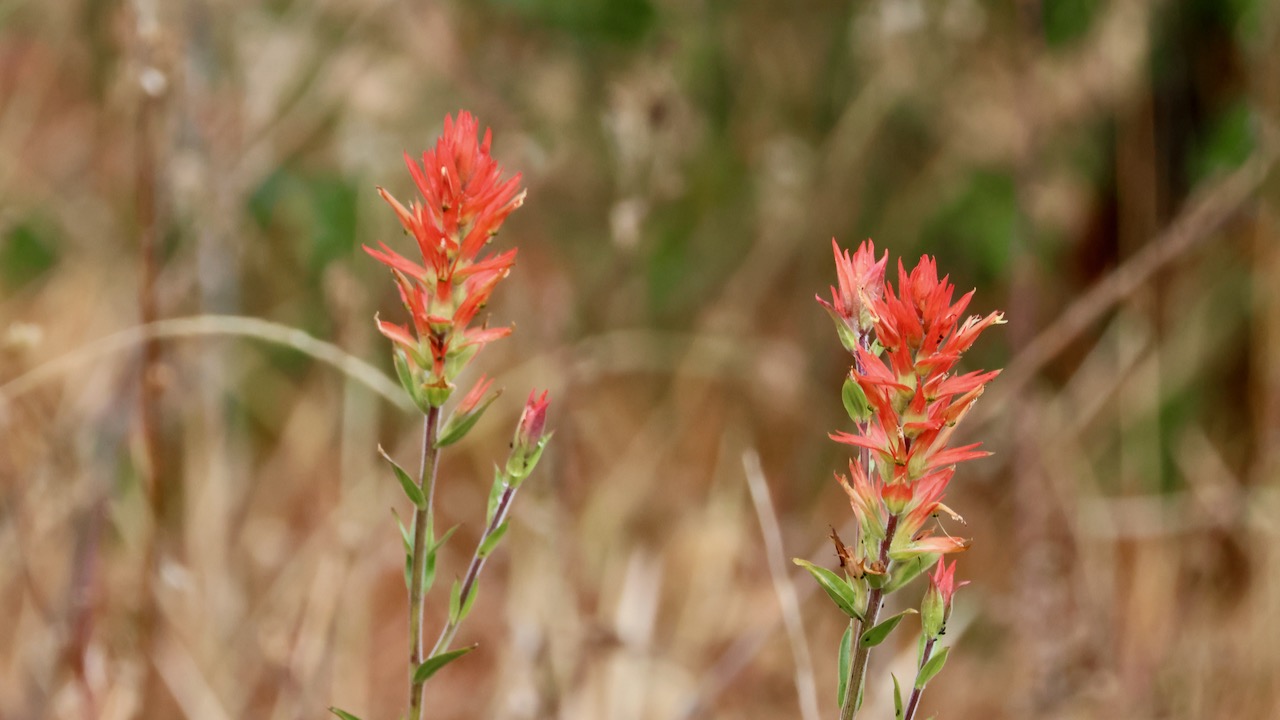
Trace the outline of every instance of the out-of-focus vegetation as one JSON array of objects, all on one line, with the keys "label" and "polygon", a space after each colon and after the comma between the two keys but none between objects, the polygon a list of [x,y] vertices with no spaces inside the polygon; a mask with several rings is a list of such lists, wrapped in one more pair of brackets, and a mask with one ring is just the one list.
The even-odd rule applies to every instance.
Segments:
[{"label": "out-of-focus vegetation", "polygon": [[[518,329],[479,360],[511,389],[551,386],[557,439],[518,516],[466,632],[481,648],[441,673],[431,689],[435,718],[795,718],[808,686],[784,629],[740,458],[759,449],[788,553],[833,563],[823,537],[849,513],[831,474],[846,456],[825,434],[846,422],[838,395],[846,358],[813,295],[834,281],[829,238],[851,245],[868,236],[908,261],[929,252],[963,289],[978,287],[974,312],[1004,309],[1011,321],[972,350],[972,367],[1008,367],[967,424],[997,455],[961,470],[950,496],[975,544],[960,560],[961,591],[948,640],[959,646],[922,707],[945,718],[1256,718],[1280,716],[1280,543],[1280,249],[1273,161],[1280,104],[1280,6],[1266,0],[888,0],[866,1],[489,0],[485,2],[8,0],[0,14],[0,718],[319,718],[330,703],[392,718],[402,708],[406,636],[400,542],[388,509],[401,502],[372,448],[410,457],[418,439],[415,418],[370,388],[354,359],[391,373],[389,350],[370,319],[402,314],[386,275],[358,246],[404,240],[373,187],[411,192],[400,154],[424,150],[445,114],[466,107],[495,129],[494,156],[524,174],[530,197],[496,242],[520,244],[519,264],[489,310]],[[476,516],[521,397],[510,392],[443,467],[439,521]],[[822,715],[833,715],[840,616],[798,582]],[[888,717],[889,672],[908,675],[913,646],[872,665],[866,715]],[[246,335],[206,318],[148,337],[139,322],[213,315],[265,318],[284,330]],[[443,554],[441,576],[459,572],[481,528],[463,526]],[[320,360],[288,327],[333,343],[355,358]]]}]

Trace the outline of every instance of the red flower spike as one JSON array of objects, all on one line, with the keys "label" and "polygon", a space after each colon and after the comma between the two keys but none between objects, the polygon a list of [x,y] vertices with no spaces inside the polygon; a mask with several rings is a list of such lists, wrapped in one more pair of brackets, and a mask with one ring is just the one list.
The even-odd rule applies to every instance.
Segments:
[{"label": "red flower spike", "polygon": [[[956,464],[987,455],[977,443],[953,448],[947,446],[955,428],[998,371],[976,371],[955,375],[951,371],[983,330],[1004,320],[1000,313],[960,320],[973,298],[972,290],[955,299],[955,288],[946,275],[940,279],[935,260],[925,255],[910,272],[899,260],[897,286],[882,280],[888,255],[876,262],[870,240],[852,254],[835,249],[839,289],[832,288],[832,302],[820,301],[836,321],[841,340],[857,358],[852,375],[874,412],[856,433],[838,432],[829,435],[834,441],[871,451],[877,471],[874,486],[856,463],[851,464],[852,484],[839,475],[860,523],[877,522],[881,538],[888,516],[876,517],[875,509],[898,516],[898,524],[891,554],[895,559],[960,551],[968,545],[964,539],[928,536],[922,528],[939,509]],[[872,335],[884,350],[878,355],[869,350]],[[877,494],[874,503],[865,497],[870,490]],[[874,292],[868,289],[871,278],[878,280]],[[864,532],[878,532],[873,526]]]},{"label": "red flower spike", "polygon": [[423,153],[421,166],[406,153],[405,161],[420,197],[406,206],[381,187],[378,192],[392,209],[407,233],[413,237],[423,260],[420,264],[404,257],[380,242],[378,250],[366,246],[364,251],[393,271],[402,302],[412,317],[416,340],[405,327],[379,323],[380,330],[410,353],[429,376],[420,380],[421,385],[445,389],[433,396],[432,404],[443,403],[453,380],[480,347],[510,333],[510,328],[468,328],[498,283],[508,274],[515,260],[515,249],[487,258],[478,258],[479,252],[496,233],[509,214],[523,203],[519,174],[504,180],[501,166],[490,156],[491,132],[487,130],[480,141],[479,124],[471,114],[463,111],[456,118],[445,116],[443,132],[432,148]]}]

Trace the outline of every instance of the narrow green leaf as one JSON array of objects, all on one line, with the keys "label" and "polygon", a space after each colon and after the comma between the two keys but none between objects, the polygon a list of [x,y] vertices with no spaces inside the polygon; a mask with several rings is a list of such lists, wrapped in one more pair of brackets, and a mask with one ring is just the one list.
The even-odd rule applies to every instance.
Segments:
[{"label": "narrow green leaf", "polygon": [[468,597],[462,605],[458,621],[459,622],[463,621],[469,614],[475,602],[478,595],[479,584],[476,582],[471,586]]},{"label": "narrow green leaf", "polygon": [[856,607],[855,593],[848,583],[831,571],[800,558],[794,558],[792,562],[806,569],[814,578],[840,609],[848,616],[852,618],[861,619],[861,613]]},{"label": "narrow green leaf", "polygon": [[491,487],[487,504],[486,517],[486,526],[491,523],[497,510],[502,494],[509,486],[507,479],[499,467],[495,464],[494,468],[495,476]]},{"label": "narrow green leaf", "polygon": [[474,426],[483,414],[501,393],[501,389],[491,394],[476,407],[469,412],[460,414],[455,411],[445,423],[435,443],[437,449],[460,441]]},{"label": "narrow green leaf", "polygon": [[894,694],[895,720],[903,720],[904,716],[904,707],[899,682],[896,676],[891,673],[891,677],[894,685]]},{"label": "narrow green leaf", "polygon": [[936,554],[925,554],[912,556],[902,561],[894,563],[889,579],[884,588],[886,595],[901,588],[927,570],[937,561],[940,555]]},{"label": "narrow green leaf", "polygon": [[915,681],[915,688],[923,690],[926,684],[936,676],[944,666],[949,655],[950,647],[944,647],[941,651],[931,657],[920,670]]},{"label": "narrow green leaf", "polygon": [[397,348],[393,355],[397,376],[403,388],[417,407],[424,413],[428,412],[429,406],[425,401],[422,391],[412,377],[412,373],[408,365],[408,359],[403,350]]},{"label": "narrow green leaf", "polygon": [[420,509],[425,509],[426,505],[426,498],[421,489],[403,469],[387,454],[379,444],[378,451],[391,465],[406,495],[414,505]]},{"label": "narrow green leaf", "polygon": [[504,521],[485,539],[478,550],[478,555],[483,558],[488,557],[501,541],[509,526],[509,522]]},{"label": "narrow green leaf", "polygon": [[852,651],[852,635],[853,627],[851,623],[846,629],[840,641],[838,663],[838,686],[837,707],[843,707],[847,693]]},{"label": "narrow green leaf", "polygon": [[329,707],[328,711],[342,720],[360,720],[360,718],[350,713],[335,707]]},{"label": "narrow green leaf", "polygon": [[914,609],[908,609],[881,622],[863,633],[859,641],[859,647],[868,648],[881,644],[896,627],[906,615],[919,613]]},{"label": "narrow green leaf", "polygon": [[438,540],[433,542],[432,546],[432,551],[438,551],[454,533],[458,529],[459,525],[455,525],[445,532]]},{"label": "narrow green leaf", "polygon": [[422,582],[423,587],[422,591],[424,595],[430,590],[434,582],[437,566],[437,556],[438,552],[444,544],[456,530],[460,526],[456,525],[447,531],[439,540],[434,542],[427,548],[424,571]]},{"label": "narrow green leaf", "polygon": [[419,684],[424,682],[446,665],[473,650],[478,646],[474,644],[468,647],[442,653],[429,658],[419,665],[414,674],[413,681]]},{"label": "narrow green leaf", "polygon": [[459,580],[455,579],[450,592],[449,609],[449,623],[454,624],[460,623],[461,601],[461,586]]},{"label": "narrow green leaf", "polygon": [[398,513],[393,507],[391,511],[401,534],[406,555],[412,552],[413,544],[412,533],[402,522]]}]

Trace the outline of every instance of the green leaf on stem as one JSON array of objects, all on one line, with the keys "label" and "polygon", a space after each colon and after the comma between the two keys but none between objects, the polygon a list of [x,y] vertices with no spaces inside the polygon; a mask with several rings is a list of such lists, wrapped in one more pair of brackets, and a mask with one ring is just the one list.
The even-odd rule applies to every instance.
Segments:
[{"label": "green leaf on stem", "polygon": [[491,487],[487,504],[486,517],[486,527],[492,522],[498,507],[502,495],[509,486],[507,479],[499,467],[495,464],[494,468],[495,476]]},{"label": "green leaf on stem", "polygon": [[879,623],[862,634],[859,640],[859,647],[864,648],[874,647],[882,643],[905,616],[919,613],[914,609],[907,609]]},{"label": "green leaf on stem", "polygon": [[470,613],[478,595],[478,590],[479,586],[478,582],[474,582],[471,587],[467,597],[462,604],[461,611],[458,622],[464,620]]},{"label": "green leaf on stem", "polygon": [[846,629],[840,642],[838,662],[838,684],[837,707],[843,707],[847,693],[852,651],[852,622]]},{"label": "green leaf on stem", "polygon": [[413,679],[415,684],[423,683],[443,667],[451,662],[475,649],[478,646],[474,644],[467,647],[442,653],[429,658],[419,665],[414,674]]},{"label": "green leaf on stem", "polygon": [[895,720],[903,720],[904,716],[904,710],[902,697],[899,682],[896,676],[891,673],[891,677],[894,685],[894,694]]},{"label": "green leaf on stem", "polygon": [[941,670],[945,664],[949,654],[950,647],[945,647],[939,652],[930,658],[919,671],[915,683],[915,688],[923,690],[926,684],[936,676]]},{"label": "green leaf on stem", "polygon": [[424,571],[422,582],[422,591],[424,595],[429,591],[433,584],[436,573],[437,563],[437,553],[459,526],[455,525],[443,534],[439,540],[431,543],[426,552]]},{"label": "green leaf on stem", "polygon": [[490,534],[483,540],[477,552],[478,556],[482,558],[487,557],[498,545],[507,531],[510,522],[504,521]]},{"label": "green leaf on stem", "polygon": [[461,606],[461,585],[459,580],[455,579],[450,592],[449,609],[449,623],[455,625],[460,622]]},{"label": "green leaf on stem", "polygon": [[901,588],[929,569],[941,556],[937,554],[924,554],[910,557],[894,564],[888,580],[884,587],[885,594],[891,593]]},{"label": "green leaf on stem", "polygon": [[391,512],[401,534],[406,555],[412,552],[413,543],[411,531],[403,524],[397,511],[392,507]]},{"label": "green leaf on stem", "polygon": [[425,398],[421,389],[412,376],[408,363],[408,358],[402,349],[397,348],[393,354],[397,376],[403,388],[414,403],[424,414],[428,412],[430,407]]},{"label": "green leaf on stem", "polygon": [[856,599],[854,591],[847,582],[828,569],[821,567],[801,558],[793,558],[793,563],[806,569],[815,579],[837,606],[849,617],[861,620],[861,614],[856,607]]},{"label": "green leaf on stem", "polygon": [[469,589],[465,602],[461,596],[461,584],[456,578],[450,594],[449,621],[451,625],[458,625],[465,619],[471,610],[478,594],[478,583],[473,583]]},{"label": "green leaf on stem", "polygon": [[342,720],[360,720],[360,718],[350,713],[335,707],[329,707],[328,711]]},{"label": "green leaf on stem", "polygon": [[492,393],[482,402],[469,412],[460,413],[456,410],[452,413],[444,425],[434,445],[439,448],[452,444],[462,439],[474,426],[489,407],[501,394],[500,390]]},{"label": "green leaf on stem", "polygon": [[390,463],[406,495],[415,506],[420,509],[426,509],[426,498],[423,491],[401,467],[387,454],[380,444],[377,449],[384,459]]},{"label": "green leaf on stem", "polygon": [[857,382],[850,376],[845,379],[842,389],[842,402],[851,420],[858,424],[866,423],[871,415],[871,407],[865,393]]}]

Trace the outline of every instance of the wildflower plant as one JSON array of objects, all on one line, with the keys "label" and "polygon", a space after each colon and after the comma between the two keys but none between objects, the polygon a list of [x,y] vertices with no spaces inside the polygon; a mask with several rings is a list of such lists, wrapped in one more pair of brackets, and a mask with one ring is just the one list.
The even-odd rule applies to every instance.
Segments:
[{"label": "wildflower plant", "polygon": [[[952,433],[999,370],[962,373],[954,371],[961,357],[987,327],[1004,322],[1001,312],[959,320],[973,297],[972,290],[953,302],[954,288],[948,277],[938,278],[935,260],[925,255],[909,273],[899,260],[897,289],[884,278],[889,253],[876,260],[874,244],[866,240],[852,255],[833,242],[838,281],[830,302],[817,298],[834,320],[841,343],[852,356],[852,367],[842,389],[843,404],[857,431],[831,433],[831,439],[858,449],[846,475],[836,473],[836,479],[848,495],[856,522],[852,542],[847,545],[833,529],[831,535],[840,564],[839,573],[797,558],[851,622],[840,643],[838,698],[841,720],[854,719],[861,705],[871,649],[882,643],[907,615],[921,615],[921,632],[916,675],[906,700],[895,676],[895,719],[914,720],[925,685],[944,667],[950,648],[939,646],[957,587],[954,564],[939,559],[966,549],[970,541],[934,531],[939,512],[961,520],[942,500],[958,463],[988,455],[976,444],[952,446]],[[909,609],[885,619],[879,616],[886,598],[932,568],[919,610]]]},{"label": "wildflower plant", "polygon": [[[384,244],[364,250],[390,270],[411,324],[401,325],[375,318],[379,331],[392,342],[395,369],[405,391],[424,416],[422,450],[418,472],[413,476],[379,448],[414,509],[408,528],[397,518],[404,544],[410,630],[408,720],[423,719],[425,682],[444,666],[476,647],[451,648],[459,627],[473,607],[483,566],[505,535],[513,499],[538,462],[552,434],[546,429],[547,392],[530,394],[517,425],[506,462],[495,467],[482,534],[463,576],[453,582],[446,621],[432,645],[425,644],[424,602],[436,576],[438,552],[457,527],[436,535],[434,498],[441,449],[462,439],[501,392],[490,392],[492,381],[481,376],[447,414],[444,409],[455,392],[457,380],[484,345],[509,335],[511,327],[491,327],[476,320],[497,284],[511,272],[517,250],[481,255],[509,214],[524,203],[519,174],[504,180],[501,166],[490,156],[491,134],[487,129],[480,141],[477,120],[465,111],[444,120],[443,134],[418,164],[406,154],[405,160],[421,198],[405,206],[384,189],[378,189],[418,248],[422,262],[406,258]],[[358,720],[353,714],[332,707],[331,712],[345,720]]]}]

